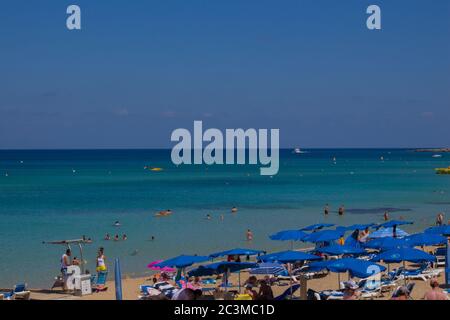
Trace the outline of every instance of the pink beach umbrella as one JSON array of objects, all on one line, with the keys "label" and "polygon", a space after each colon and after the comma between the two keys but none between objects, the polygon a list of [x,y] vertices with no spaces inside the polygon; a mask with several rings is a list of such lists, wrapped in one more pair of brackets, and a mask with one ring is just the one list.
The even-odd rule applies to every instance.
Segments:
[{"label": "pink beach umbrella", "polygon": [[148,264],[147,267],[152,270],[158,271],[169,272],[176,272],[176,270],[175,268],[167,267],[160,267],[154,266],[157,264],[165,260],[157,260]]}]

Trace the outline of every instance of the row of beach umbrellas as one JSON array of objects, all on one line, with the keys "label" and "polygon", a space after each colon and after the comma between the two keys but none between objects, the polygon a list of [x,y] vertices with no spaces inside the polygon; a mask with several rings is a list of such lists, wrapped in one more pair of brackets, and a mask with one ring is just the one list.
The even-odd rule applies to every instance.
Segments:
[{"label": "row of beach umbrellas", "polygon": [[[379,225],[373,224],[357,224],[346,227],[338,227],[334,230],[321,230],[335,225],[331,224],[316,224],[297,230],[284,230],[270,236],[271,240],[292,241],[300,241],[316,243],[332,243],[327,246],[313,250],[316,253],[340,256],[340,259],[330,260],[323,260],[320,256],[306,252],[289,250],[267,254],[263,250],[259,250],[238,248],[214,253],[208,256],[183,255],[170,259],[151,263],[148,267],[157,270],[173,270],[177,268],[184,271],[187,267],[219,257],[242,255],[251,256],[258,255],[258,263],[248,262],[221,261],[199,266],[189,271],[186,275],[193,276],[205,276],[223,274],[227,285],[227,277],[230,272],[239,272],[244,269],[251,269],[252,274],[279,274],[287,270],[280,264],[288,264],[298,262],[308,262],[308,270],[314,271],[326,269],[331,272],[348,272],[352,277],[366,278],[386,270],[384,266],[378,264],[375,262],[396,263],[408,261],[414,263],[425,262],[432,262],[436,260],[435,256],[413,247],[420,246],[445,244],[447,240],[445,236],[450,235],[450,226],[434,227],[428,228],[422,233],[402,236],[397,225],[412,224],[408,221],[394,220]],[[387,234],[371,240],[359,246],[333,244],[334,240],[341,238],[347,231],[362,230],[366,228],[374,228],[379,230],[388,230]],[[366,249],[375,249],[380,251],[370,261],[357,259],[357,256],[367,254]],[[393,228],[396,228],[397,237],[393,237]]]}]

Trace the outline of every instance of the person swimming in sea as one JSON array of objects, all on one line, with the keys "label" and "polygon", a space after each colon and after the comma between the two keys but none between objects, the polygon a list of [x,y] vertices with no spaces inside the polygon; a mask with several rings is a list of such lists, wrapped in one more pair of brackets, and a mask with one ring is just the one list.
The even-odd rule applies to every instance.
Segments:
[{"label": "person swimming in sea", "polygon": [[169,209],[165,210],[159,212],[154,215],[157,217],[163,217],[168,216],[172,214],[172,211]]},{"label": "person swimming in sea", "polygon": [[127,235],[125,234],[123,234],[122,239],[124,241],[128,240],[127,239]]},{"label": "person swimming in sea", "polygon": [[107,233],[104,238],[104,240],[105,240],[109,241],[111,238],[109,234],[110,233]]},{"label": "person swimming in sea", "polygon": [[338,210],[338,214],[341,216],[344,215],[345,211],[344,205],[341,205]]},{"label": "person swimming in sea", "polygon": [[211,220],[212,217],[211,214],[207,214],[206,217],[207,220]]},{"label": "person swimming in sea", "polygon": [[119,236],[117,233],[114,237],[114,241],[119,241]]},{"label": "person swimming in sea", "polygon": [[236,213],[238,211],[237,207],[232,207],[231,211],[232,213]]},{"label": "person swimming in sea", "polygon": [[117,221],[115,221],[114,226],[118,227],[122,225],[120,223],[117,219]]}]

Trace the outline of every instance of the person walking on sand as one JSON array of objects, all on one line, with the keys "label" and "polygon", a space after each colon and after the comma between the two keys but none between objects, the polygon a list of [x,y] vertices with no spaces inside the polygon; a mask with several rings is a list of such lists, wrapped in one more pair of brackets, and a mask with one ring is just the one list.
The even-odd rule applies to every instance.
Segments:
[{"label": "person walking on sand", "polygon": [[252,241],[253,239],[253,234],[251,230],[249,229],[247,229],[246,236],[247,241]]},{"label": "person walking on sand", "polygon": [[338,212],[339,216],[343,216],[345,212],[345,208],[344,205],[341,205],[338,210]]},{"label": "person walking on sand", "polygon": [[329,206],[327,203],[324,208],[324,214],[327,215],[329,214]]}]

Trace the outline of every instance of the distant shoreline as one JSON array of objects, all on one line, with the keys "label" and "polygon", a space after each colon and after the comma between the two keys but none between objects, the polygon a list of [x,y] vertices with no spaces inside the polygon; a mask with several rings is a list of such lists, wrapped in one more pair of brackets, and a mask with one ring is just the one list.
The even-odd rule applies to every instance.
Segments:
[{"label": "distant shoreline", "polygon": [[415,152],[430,152],[441,153],[445,153],[450,152],[450,148],[432,148],[428,149],[416,149]]}]

